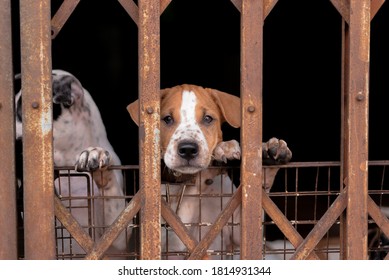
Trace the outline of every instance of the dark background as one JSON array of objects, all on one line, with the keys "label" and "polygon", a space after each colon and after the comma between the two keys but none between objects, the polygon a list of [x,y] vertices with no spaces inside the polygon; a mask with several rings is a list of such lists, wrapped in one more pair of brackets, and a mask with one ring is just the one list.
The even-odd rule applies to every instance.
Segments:
[{"label": "dark background", "polygon": [[[264,141],[273,136],[285,139],[292,150],[294,161],[331,161],[340,159],[341,41],[341,16],[328,0],[280,0],[265,21],[264,30],[263,117]],[[106,126],[109,139],[122,160],[122,164],[138,164],[138,139],[137,128],[126,111],[126,106],[138,97],[138,41],[137,26],[117,0],[102,0],[96,1],[82,0],[59,34],[52,42],[52,61],[54,69],[63,69],[74,74],[91,94],[99,107]],[[192,83],[207,87],[211,87],[237,95],[240,89],[240,14],[229,0],[173,0],[161,17],[161,89],[183,83]],[[389,30],[389,4],[385,3],[372,22],[371,30],[370,109],[369,125],[370,133],[370,159],[389,159],[387,128],[388,115],[389,73],[389,44],[387,37]],[[18,15],[17,1],[12,1],[14,14],[14,72],[20,73]],[[239,138],[239,130],[225,126],[225,138]],[[52,0],[53,15],[62,1]]]}]

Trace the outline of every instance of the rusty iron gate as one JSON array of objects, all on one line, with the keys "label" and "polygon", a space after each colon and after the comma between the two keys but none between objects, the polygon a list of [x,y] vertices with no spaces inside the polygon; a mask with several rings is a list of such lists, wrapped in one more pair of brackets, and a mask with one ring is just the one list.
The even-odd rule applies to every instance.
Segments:
[{"label": "rusty iron gate", "polygon": [[[380,177],[384,178],[386,162],[368,162],[368,134],[370,22],[385,0],[329,0],[342,16],[342,114],[341,163],[292,163],[284,166],[285,190],[268,194],[262,188],[263,169],[261,156],[262,139],[262,78],[263,26],[267,16],[278,0],[230,0],[241,13],[241,96],[242,115],[241,136],[242,158],[240,172],[240,186],[208,231],[199,241],[189,233],[185,226],[161,196],[159,131],[160,49],[160,16],[172,0],[140,0],[136,3],[131,0],[118,0],[138,26],[139,82],[140,116],[139,135],[139,190],[128,198],[128,205],[112,226],[107,229],[100,240],[95,241],[75,220],[53,191],[54,172],[52,136],[51,43],[81,0],[65,0],[52,19],[50,1],[22,0],[20,4],[21,47],[24,131],[24,159],[24,259],[51,259],[60,258],[56,250],[55,229],[56,219],[67,229],[86,252],[85,259],[101,259],[106,257],[105,252],[114,239],[140,216],[139,231],[139,252],[135,257],[143,259],[161,259],[161,215],[177,234],[188,249],[186,255],[187,259],[201,259],[209,253],[208,248],[223,226],[229,223],[230,218],[236,207],[241,207],[241,243],[239,255],[241,259],[263,259],[266,255],[267,242],[263,233],[271,227],[277,227],[284,236],[283,254],[289,254],[287,259],[315,259],[324,258],[319,245],[325,241],[329,231],[336,224],[340,233],[336,249],[341,259],[367,259],[369,254],[368,237],[369,224],[375,223],[385,235],[389,237],[389,221],[380,208],[380,201],[385,192],[384,179],[376,189],[370,188],[368,178],[371,168],[383,167]],[[15,188],[14,124],[14,101],[11,30],[11,1],[0,1],[0,32],[2,39],[0,50],[0,115],[2,120],[0,134],[0,150],[3,163],[0,173],[0,181],[2,185],[0,224],[0,259],[18,259],[18,242]],[[305,196],[317,200],[321,195],[327,198],[327,211],[304,220],[288,215],[290,201],[283,211],[273,202],[280,198],[287,202],[291,196],[297,209],[297,200]],[[317,169],[326,168],[325,174],[329,182],[335,177],[336,188],[330,187],[305,193],[298,190],[302,170],[313,167]],[[304,236],[297,230],[304,223],[312,225]],[[288,180],[291,176],[295,184],[290,191]],[[124,171],[138,168],[122,167]]]}]

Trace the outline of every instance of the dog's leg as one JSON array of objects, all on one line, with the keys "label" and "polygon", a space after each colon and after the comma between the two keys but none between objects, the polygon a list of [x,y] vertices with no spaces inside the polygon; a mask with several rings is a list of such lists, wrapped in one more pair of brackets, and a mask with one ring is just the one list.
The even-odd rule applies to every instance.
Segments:
[{"label": "dog's leg", "polygon": [[[100,191],[100,195],[106,197],[103,203],[103,213],[99,213],[104,219],[103,226],[108,226],[112,224],[124,208],[125,204],[123,189],[123,182],[120,174],[121,170],[112,170],[108,167],[112,165],[112,158],[110,153],[102,147],[89,147],[81,153],[76,162],[75,167],[76,171],[87,172],[91,172],[93,176],[93,179]],[[113,244],[116,250],[114,251],[124,251],[126,247],[126,242],[125,233],[122,233],[115,241]]]}]

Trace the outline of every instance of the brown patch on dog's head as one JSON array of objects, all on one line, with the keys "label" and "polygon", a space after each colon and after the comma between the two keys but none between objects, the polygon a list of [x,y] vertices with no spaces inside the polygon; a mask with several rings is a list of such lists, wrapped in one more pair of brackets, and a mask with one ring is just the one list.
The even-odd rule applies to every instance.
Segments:
[{"label": "brown patch on dog's head", "polygon": [[[239,128],[241,124],[241,113],[240,98],[235,96],[215,89],[207,88],[203,88],[198,86],[190,85],[183,85],[174,87],[161,90],[161,104],[164,96],[170,92],[181,91],[179,90],[188,87],[193,87],[204,90],[213,96],[215,101],[218,105],[224,118],[224,121],[228,122],[232,127]],[[136,124],[139,125],[139,101],[137,100],[127,106],[127,109],[131,117]]]}]

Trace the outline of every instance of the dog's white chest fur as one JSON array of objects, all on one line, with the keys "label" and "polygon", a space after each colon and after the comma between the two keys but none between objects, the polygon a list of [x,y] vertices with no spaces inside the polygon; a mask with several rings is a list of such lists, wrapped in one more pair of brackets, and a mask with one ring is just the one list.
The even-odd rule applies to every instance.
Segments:
[{"label": "dog's white chest fur", "polygon": [[[214,173],[219,171],[216,168],[203,171],[197,175],[196,182],[191,184],[161,184],[162,195],[176,214],[180,216],[181,220],[187,227],[192,237],[199,241],[203,238],[213,224],[222,209],[224,209],[236,188],[230,178],[227,174],[220,174],[214,177]],[[238,227],[224,227],[221,234],[219,234],[208,249],[211,252],[216,252],[229,250],[233,250],[235,243],[235,248],[238,248],[240,235],[240,231]],[[183,252],[187,251],[186,247],[173,231],[168,226],[162,229],[162,251],[168,254],[168,259],[180,259],[184,257],[176,256],[173,252]],[[229,222],[239,222],[240,211],[238,209]]]}]

